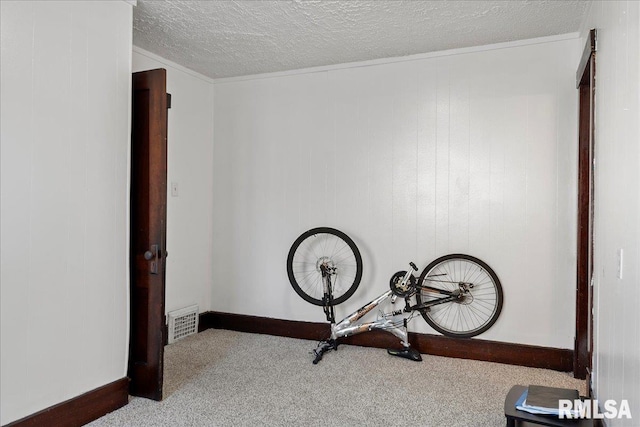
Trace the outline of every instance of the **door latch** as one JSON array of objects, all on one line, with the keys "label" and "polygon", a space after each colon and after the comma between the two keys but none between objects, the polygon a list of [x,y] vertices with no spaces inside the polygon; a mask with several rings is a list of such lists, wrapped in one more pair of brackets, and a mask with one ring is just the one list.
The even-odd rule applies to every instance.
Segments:
[{"label": "door latch", "polygon": [[151,261],[150,266],[150,274],[158,274],[158,264],[160,251],[159,250],[159,245],[152,245],[150,250],[149,250],[144,253],[144,258],[149,261]]}]

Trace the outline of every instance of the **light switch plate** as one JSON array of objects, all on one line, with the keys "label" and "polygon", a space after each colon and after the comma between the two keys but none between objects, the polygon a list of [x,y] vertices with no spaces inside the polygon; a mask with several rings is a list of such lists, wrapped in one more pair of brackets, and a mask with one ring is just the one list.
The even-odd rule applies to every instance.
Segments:
[{"label": "light switch plate", "polygon": [[617,254],[617,261],[618,259],[617,268],[617,278],[622,280],[623,276],[623,268],[624,254],[623,249],[618,249]]}]

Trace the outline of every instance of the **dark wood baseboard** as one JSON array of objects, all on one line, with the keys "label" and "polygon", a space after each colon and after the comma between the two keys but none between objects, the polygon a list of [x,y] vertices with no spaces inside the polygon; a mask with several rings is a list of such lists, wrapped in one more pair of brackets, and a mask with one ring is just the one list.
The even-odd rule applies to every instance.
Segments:
[{"label": "dark wood baseboard", "polygon": [[231,330],[295,338],[314,340],[326,339],[330,331],[328,323],[319,323],[278,319],[217,312],[207,312],[200,314],[199,322],[199,332],[210,328]]},{"label": "dark wood baseboard", "polygon": [[43,426],[54,427],[71,427],[82,426],[103,416],[127,404],[128,398],[129,378],[123,378],[48,408],[6,425],[5,427],[39,427]]},{"label": "dark wood baseboard", "polygon": [[[409,333],[410,344],[421,353],[446,357],[460,358],[555,370],[569,372],[573,367],[573,350],[473,339],[456,339],[438,335]],[[206,312],[199,315],[199,331],[213,328],[313,340],[326,339],[330,334],[329,323],[305,322],[217,312]],[[340,340],[340,343],[379,348],[400,348],[400,343],[394,335],[380,331],[374,331],[353,336]]]}]

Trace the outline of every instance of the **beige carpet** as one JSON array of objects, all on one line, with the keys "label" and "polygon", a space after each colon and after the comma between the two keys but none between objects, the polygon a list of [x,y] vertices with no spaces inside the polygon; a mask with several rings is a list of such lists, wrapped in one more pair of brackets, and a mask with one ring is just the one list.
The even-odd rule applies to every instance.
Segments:
[{"label": "beige carpet", "polygon": [[535,384],[579,389],[584,395],[585,382],[576,380],[569,374],[546,370],[483,362],[423,355],[423,362],[415,362],[387,355],[386,350],[342,345],[337,352],[329,352],[318,365],[312,365],[310,351],[316,346],[316,342],[222,330],[209,330],[165,347],[165,398],[161,403],[133,397],[128,405],[94,422],[90,426],[393,426],[505,426],[503,403],[508,391],[513,384]]}]

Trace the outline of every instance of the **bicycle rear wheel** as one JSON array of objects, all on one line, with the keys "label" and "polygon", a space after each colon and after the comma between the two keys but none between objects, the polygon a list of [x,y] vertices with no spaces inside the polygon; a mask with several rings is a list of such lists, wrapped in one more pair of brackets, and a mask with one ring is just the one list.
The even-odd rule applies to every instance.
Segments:
[{"label": "bicycle rear wheel", "polygon": [[350,297],[356,290],[362,277],[362,260],[360,252],[353,241],[344,232],[328,227],[320,227],[309,230],[297,238],[290,249],[287,260],[287,271],[290,283],[295,291],[305,300],[315,305],[324,306],[323,300],[324,292],[321,265],[328,267],[332,270],[331,279],[333,296],[332,305],[340,304]]},{"label": "bicycle rear wheel", "polygon": [[468,338],[481,334],[490,328],[496,321],[501,311],[503,302],[503,293],[501,284],[496,274],[486,263],[472,256],[461,254],[451,254],[436,259],[425,268],[421,274],[418,283],[421,288],[416,297],[418,304],[428,303],[447,296],[436,292],[440,289],[457,297],[452,301],[434,305],[421,310],[422,317],[432,328],[446,336],[462,338]]}]

